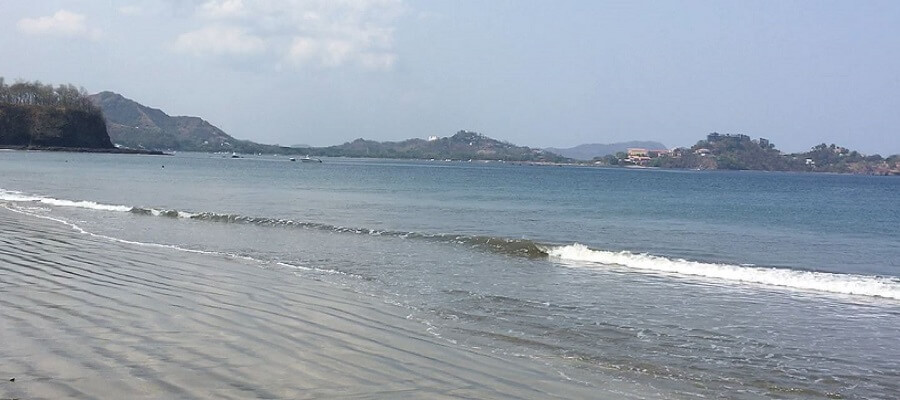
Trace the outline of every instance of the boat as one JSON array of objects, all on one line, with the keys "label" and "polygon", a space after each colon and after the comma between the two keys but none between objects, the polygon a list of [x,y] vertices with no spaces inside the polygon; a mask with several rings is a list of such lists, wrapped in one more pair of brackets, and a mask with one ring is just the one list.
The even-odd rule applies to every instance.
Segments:
[{"label": "boat", "polygon": [[322,163],[322,160],[317,158],[312,158],[308,155],[307,155],[304,157],[300,158],[300,161],[306,163]]}]

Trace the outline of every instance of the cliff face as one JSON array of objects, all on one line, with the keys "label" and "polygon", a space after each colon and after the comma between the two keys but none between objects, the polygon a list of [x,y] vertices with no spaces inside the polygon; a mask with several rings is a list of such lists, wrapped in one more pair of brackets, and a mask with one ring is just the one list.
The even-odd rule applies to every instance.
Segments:
[{"label": "cliff face", "polygon": [[13,146],[57,147],[78,148],[113,148],[107,130],[105,121],[100,113],[52,106],[0,104],[0,145]]}]

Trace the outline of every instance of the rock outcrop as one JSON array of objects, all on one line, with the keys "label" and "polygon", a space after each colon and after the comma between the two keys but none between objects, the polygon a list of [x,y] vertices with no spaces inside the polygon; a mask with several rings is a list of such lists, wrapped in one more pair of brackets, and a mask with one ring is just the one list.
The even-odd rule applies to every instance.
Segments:
[{"label": "rock outcrop", "polygon": [[54,106],[6,104],[0,103],[0,145],[6,146],[39,147],[83,148],[110,149],[114,147],[107,132],[106,124],[99,110],[93,111]]}]

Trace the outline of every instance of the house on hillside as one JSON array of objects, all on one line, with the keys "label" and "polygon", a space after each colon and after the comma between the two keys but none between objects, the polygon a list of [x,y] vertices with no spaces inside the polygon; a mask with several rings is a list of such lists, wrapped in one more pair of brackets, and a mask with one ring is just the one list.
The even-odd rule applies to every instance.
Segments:
[{"label": "house on hillside", "polygon": [[645,165],[650,159],[647,149],[641,148],[627,148],[627,157],[625,161],[632,163],[636,165]]}]

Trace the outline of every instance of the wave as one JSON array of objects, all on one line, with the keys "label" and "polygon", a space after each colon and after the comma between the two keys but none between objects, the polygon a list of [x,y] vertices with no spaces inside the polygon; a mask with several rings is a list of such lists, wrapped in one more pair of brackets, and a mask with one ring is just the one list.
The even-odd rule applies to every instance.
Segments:
[{"label": "wave", "polygon": [[[546,250],[548,246],[526,239],[516,239],[488,236],[452,234],[436,234],[373,229],[367,228],[349,227],[313,222],[246,216],[235,214],[223,214],[207,212],[193,213],[172,210],[166,211],[149,210],[149,214],[198,220],[203,221],[248,224],[263,226],[272,226],[293,227],[339,233],[393,237],[445,243],[453,243],[502,254],[532,258],[544,258],[548,256]],[[133,213],[148,214],[146,209],[132,209]]]},{"label": "wave", "polygon": [[502,254],[532,258],[545,258],[547,246],[527,239],[515,239],[487,236],[451,234],[434,234],[349,227],[313,222],[250,216],[209,212],[191,212],[180,210],[170,210],[120,205],[98,203],[91,201],[76,201],[29,195],[19,192],[0,189],[0,201],[35,203],[57,206],[116,212],[127,212],[131,214],[222,223],[249,224],[249,225],[299,228],[339,233],[394,237],[464,245],[474,248]]},{"label": "wave", "polygon": [[831,293],[900,299],[900,279],[874,276],[794,270],[790,269],[708,263],[634,253],[625,251],[619,252],[596,250],[580,244],[548,248],[548,257],[569,262],[565,264],[581,267],[590,266],[617,265],[638,270],[668,273],[678,276],[689,276],[714,279],[722,281],[757,284]]},{"label": "wave", "polygon": [[0,189],[0,200],[16,202],[26,202],[39,203],[49,205],[99,210],[106,211],[111,211],[126,212],[131,210],[131,207],[126,206],[102,204],[91,201],[77,201],[67,200],[45,197],[33,196],[25,195],[20,192],[12,191],[8,191]]},{"label": "wave", "polygon": [[676,276],[697,277],[735,283],[748,283],[840,294],[879,297],[900,300],[900,279],[865,275],[804,271],[793,269],[709,263],[624,251],[618,252],[594,249],[580,244],[564,245],[542,243],[526,239],[515,239],[500,237],[457,234],[439,234],[347,227],[314,222],[207,212],[191,212],[180,210],[168,210],[97,203],[92,201],[75,201],[28,195],[19,192],[0,189],[0,201],[37,203],[55,206],[80,208],[116,212],[125,212],[141,215],[221,223],[245,224],[262,226],[309,229],[335,233],[391,237],[460,245],[487,252],[535,259],[546,258],[562,261],[564,265],[579,267],[621,266],[639,271],[660,272]]}]

